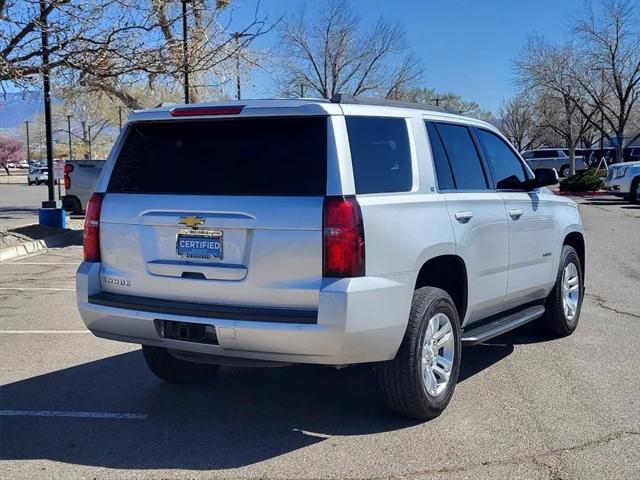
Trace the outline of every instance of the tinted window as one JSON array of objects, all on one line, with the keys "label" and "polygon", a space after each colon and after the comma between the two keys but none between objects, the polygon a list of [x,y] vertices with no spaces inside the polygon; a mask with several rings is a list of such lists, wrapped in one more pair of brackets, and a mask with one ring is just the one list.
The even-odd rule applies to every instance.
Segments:
[{"label": "tinted window", "polygon": [[540,151],[535,151],[533,152],[534,156],[534,158],[555,158],[559,155],[557,155],[557,151],[553,150],[538,150]]},{"label": "tinted window", "polygon": [[412,185],[411,159],[407,127],[404,119],[398,118],[357,117],[352,116],[346,118],[356,191],[358,193],[401,192],[410,190]]},{"label": "tinted window", "polygon": [[533,152],[526,152],[523,154],[523,158],[525,159],[528,159],[533,158]]},{"label": "tinted window", "polygon": [[469,130],[467,127],[449,124],[437,124],[437,129],[443,142],[444,146],[453,174],[455,185],[458,190],[479,190],[486,189],[487,185],[480,159]]},{"label": "tinted window", "polygon": [[278,118],[264,118],[203,121],[160,122],[131,124],[108,185],[108,192],[125,193],[158,193],[232,195],[324,195],[326,191],[326,117]]},{"label": "tinted window", "polygon": [[524,168],[520,161],[507,144],[498,136],[486,130],[476,129],[477,133],[483,148],[487,162],[491,170],[497,189],[514,189],[521,188],[521,183],[527,179]]},{"label": "tinted window", "polygon": [[439,189],[444,190],[450,190],[455,188],[455,184],[453,178],[450,166],[440,137],[434,125],[430,122],[426,122],[433,158],[437,179]]}]

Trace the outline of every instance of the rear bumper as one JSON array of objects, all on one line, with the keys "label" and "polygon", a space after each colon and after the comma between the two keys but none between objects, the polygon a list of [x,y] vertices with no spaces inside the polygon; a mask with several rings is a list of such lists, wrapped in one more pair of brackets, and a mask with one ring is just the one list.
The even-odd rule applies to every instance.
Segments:
[{"label": "rear bumper", "polygon": [[[121,341],[157,346],[194,353],[249,359],[296,363],[310,363],[336,365],[381,361],[393,358],[403,338],[408,318],[415,275],[410,273],[381,277],[369,277],[323,281],[317,312],[279,309],[244,307],[220,307],[181,303],[147,299],[125,303],[119,300],[137,298],[117,295],[109,297],[102,293],[99,277],[100,263],[82,263],[76,275],[77,302],[81,316],[88,329],[98,337]],[[159,333],[153,320],[170,320],[215,326],[218,345],[205,344],[164,338]],[[264,317],[265,311],[273,316]]]}]

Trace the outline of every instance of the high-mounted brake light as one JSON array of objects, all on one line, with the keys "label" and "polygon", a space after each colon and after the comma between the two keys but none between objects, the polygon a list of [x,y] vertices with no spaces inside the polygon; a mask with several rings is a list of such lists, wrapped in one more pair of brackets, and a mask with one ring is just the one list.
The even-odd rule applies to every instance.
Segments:
[{"label": "high-mounted brake light", "polygon": [[360,277],[365,275],[365,248],[364,231],[361,210],[355,197],[325,197],[323,208],[323,276],[337,278]]},{"label": "high-mounted brake light", "polygon": [[70,164],[65,164],[64,167],[64,180],[65,190],[67,190],[71,188],[71,179],[69,175],[69,173],[73,171],[74,169],[74,165]]},{"label": "high-mounted brake light", "polygon": [[97,262],[101,261],[100,254],[99,233],[101,209],[104,193],[93,193],[87,205],[86,210],[83,240],[84,260],[88,262]]},{"label": "high-mounted brake light", "polygon": [[241,113],[241,112],[245,105],[240,105],[236,106],[211,106],[189,107],[177,107],[170,110],[170,114],[174,117],[199,116],[224,115],[232,115]]}]

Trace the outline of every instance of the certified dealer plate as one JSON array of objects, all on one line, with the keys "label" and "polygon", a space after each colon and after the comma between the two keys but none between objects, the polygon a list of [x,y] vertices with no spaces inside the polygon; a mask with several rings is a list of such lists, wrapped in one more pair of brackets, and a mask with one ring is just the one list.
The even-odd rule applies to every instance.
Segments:
[{"label": "certified dealer plate", "polygon": [[222,259],[223,253],[222,231],[216,230],[183,230],[178,233],[176,243],[176,252],[179,257],[201,259]]}]

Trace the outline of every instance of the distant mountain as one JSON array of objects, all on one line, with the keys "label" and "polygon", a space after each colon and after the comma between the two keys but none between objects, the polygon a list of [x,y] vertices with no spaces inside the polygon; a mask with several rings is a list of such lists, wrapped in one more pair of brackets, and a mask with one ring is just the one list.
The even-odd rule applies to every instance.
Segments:
[{"label": "distant mountain", "polygon": [[40,92],[14,92],[0,95],[0,129],[11,129],[19,127],[24,121],[31,120],[37,115],[43,112],[44,108],[43,101],[43,94]]}]

